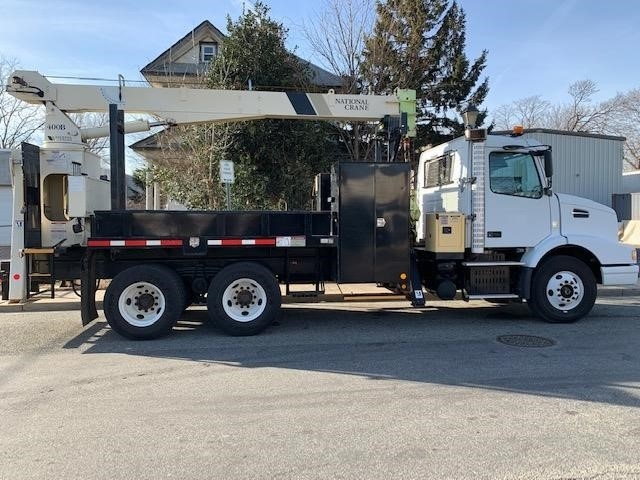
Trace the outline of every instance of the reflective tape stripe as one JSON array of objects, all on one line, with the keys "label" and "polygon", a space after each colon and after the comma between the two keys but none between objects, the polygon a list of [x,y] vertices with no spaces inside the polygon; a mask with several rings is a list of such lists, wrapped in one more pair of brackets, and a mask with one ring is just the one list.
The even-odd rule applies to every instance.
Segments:
[{"label": "reflective tape stripe", "polygon": [[[183,245],[183,241],[179,239],[175,239],[173,240],[160,240],[160,245],[163,246],[174,246],[179,247]],[[154,240],[150,241],[153,242],[153,241]]]},{"label": "reflective tape stripe", "polygon": [[265,246],[288,247],[302,247],[306,246],[306,236],[288,236],[286,237],[264,238],[240,239],[210,239],[206,242],[208,246],[220,246],[224,247],[229,246]]},{"label": "reflective tape stripe", "polygon": [[276,246],[281,247],[302,247],[306,246],[306,236],[283,236],[281,237],[276,237]]},{"label": "reflective tape stripe", "polygon": [[124,242],[124,246],[137,247],[142,247],[147,246],[147,240],[143,240],[135,239],[133,240],[125,240]]},{"label": "reflective tape stripe", "polygon": [[265,239],[255,239],[255,245],[266,245],[273,246],[276,244],[276,240],[272,238],[269,238]]},{"label": "reflective tape stripe", "polygon": [[[243,238],[211,239],[207,240],[207,245],[220,247],[247,246],[302,247],[306,246],[306,236],[287,236],[285,237],[255,238]],[[89,239],[87,243],[88,247],[147,247],[179,247],[183,246],[183,240],[179,239],[119,239],[115,240],[105,239]]]},{"label": "reflective tape stripe", "polygon": [[90,240],[92,239],[88,240],[87,245],[90,247],[106,247],[110,246],[110,241],[108,240]]},{"label": "reflective tape stripe", "polygon": [[207,246],[275,246],[276,242],[275,238],[255,238],[253,239],[211,239],[207,241]]},{"label": "reflective tape stripe", "polygon": [[131,239],[119,240],[97,239],[89,239],[87,243],[87,247],[180,247],[183,245],[183,241],[179,239],[154,239],[150,240],[144,239]]}]

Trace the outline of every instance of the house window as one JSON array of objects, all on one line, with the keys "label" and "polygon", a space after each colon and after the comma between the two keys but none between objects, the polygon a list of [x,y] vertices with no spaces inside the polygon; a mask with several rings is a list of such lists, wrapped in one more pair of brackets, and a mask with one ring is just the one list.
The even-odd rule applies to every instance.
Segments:
[{"label": "house window", "polygon": [[218,48],[218,43],[200,43],[200,63],[206,63],[212,61],[217,54]]}]

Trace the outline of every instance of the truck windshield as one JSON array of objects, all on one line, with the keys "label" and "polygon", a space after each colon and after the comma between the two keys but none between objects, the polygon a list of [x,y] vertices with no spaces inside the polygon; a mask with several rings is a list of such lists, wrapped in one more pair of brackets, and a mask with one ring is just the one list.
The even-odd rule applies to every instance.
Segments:
[{"label": "truck windshield", "polygon": [[509,152],[492,152],[489,157],[490,183],[490,188],[493,193],[532,198],[541,198],[543,193],[542,185],[536,167],[534,159],[531,154],[527,153]]}]

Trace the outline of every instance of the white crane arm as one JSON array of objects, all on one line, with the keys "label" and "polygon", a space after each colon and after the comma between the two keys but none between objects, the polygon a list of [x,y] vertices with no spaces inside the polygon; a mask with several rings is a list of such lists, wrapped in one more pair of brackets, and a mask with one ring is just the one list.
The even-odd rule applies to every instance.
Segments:
[{"label": "white crane arm", "polygon": [[368,121],[378,121],[386,115],[397,116],[401,115],[401,101],[411,100],[399,97],[407,94],[402,92],[412,92],[415,103],[415,91],[400,91],[395,95],[352,95],[328,93],[324,94],[308,93],[223,90],[180,88],[165,88],[63,84],[53,84],[37,71],[15,71],[10,77],[7,92],[23,101],[35,104],[51,102],[64,112],[107,112],[110,104],[116,104],[127,113],[142,113],[154,115],[168,122],[176,124],[187,124],[252,120],[269,118],[290,119]]}]

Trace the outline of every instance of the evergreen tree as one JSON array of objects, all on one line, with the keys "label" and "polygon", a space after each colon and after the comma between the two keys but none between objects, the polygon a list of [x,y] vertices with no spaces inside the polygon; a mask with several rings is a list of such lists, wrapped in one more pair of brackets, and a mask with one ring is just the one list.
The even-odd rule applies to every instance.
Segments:
[{"label": "evergreen tree", "polygon": [[[238,124],[234,139],[226,154],[236,162],[237,178],[233,191],[237,208],[281,208],[285,205],[290,209],[308,208],[314,174],[329,170],[336,150],[330,139],[333,134],[333,127],[327,123],[295,120],[263,120]],[[285,48],[286,28],[268,17],[269,8],[260,2],[256,2],[252,11],[248,11],[236,22],[228,21],[227,29],[229,33],[210,71],[209,85],[216,88],[246,89],[250,82],[254,90],[305,90],[310,84],[310,74],[306,66]]]},{"label": "evergreen tree", "polygon": [[[235,182],[231,188],[233,209],[305,208],[309,206],[314,174],[329,170],[334,156],[334,146],[330,141],[333,131],[329,123],[294,120],[262,120],[181,127],[165,139],[167,160],[154,166],[154,177],[171,197],[192,208],[205,209],[219,209],[225,206],[225,191],[218,178],[220,160],[234,160]],[[246,10],[236,22],[228,18],[228,33],[204,80],[203,88],[238,90],[269,90],[304,89],[309,81],[309,74],[303,63],[285,48],[286,31],[283,26],[268,17],[269,8],[259,1],[251,10]]]},{"label": "evergreen tree", "polygon": [[[447,0],[382,0],[377,3],[377,18],[372,35],[366,39],[362,65],[363,86],[375,93],[391,93],[395,87],[416,89],[418,102],[418,146],[439,143],[462,134],[464,130],[460,114],[470,102],[479,107],[484,100],[488,91],[488,79],[479,80],[485,67],[487,52],[483,51],[472,64],[465,54],[466,32],[466,18],[464,12],[455,1],[451,3]],[[481,114],[480,121],[485,117]]]}]

